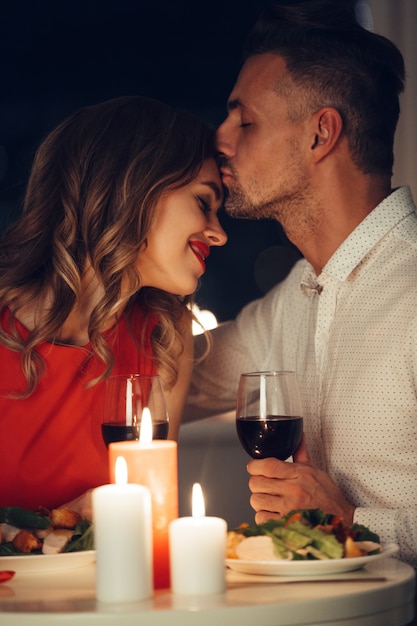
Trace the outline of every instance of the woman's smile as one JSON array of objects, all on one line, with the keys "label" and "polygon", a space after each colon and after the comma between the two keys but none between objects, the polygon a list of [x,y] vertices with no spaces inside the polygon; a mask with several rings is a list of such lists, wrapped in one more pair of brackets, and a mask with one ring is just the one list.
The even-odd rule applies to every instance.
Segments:
[{"label": "woman's smile", "polygon": [[192,240],[194,241],[190,241],[189,245],[191,249],[199,261],[203,269],[203,274],[206,269],[206,264],[205,262],[210,253],[210,249],[208,245],[201,241],[197,240]]}]

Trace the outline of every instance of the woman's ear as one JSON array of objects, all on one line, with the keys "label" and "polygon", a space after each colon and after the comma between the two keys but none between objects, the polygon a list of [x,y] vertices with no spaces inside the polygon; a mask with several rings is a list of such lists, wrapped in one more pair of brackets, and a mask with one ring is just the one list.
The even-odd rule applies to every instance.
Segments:
[{"label": "woman's ear", "polygon": [[323,107],[316,112],[312,118],[314,135],[311,147],[312,157],[315,162],[319,161],[330,153],[338,141],[341,135],[343,127],[343,122],[340,113],[334,107]]}]

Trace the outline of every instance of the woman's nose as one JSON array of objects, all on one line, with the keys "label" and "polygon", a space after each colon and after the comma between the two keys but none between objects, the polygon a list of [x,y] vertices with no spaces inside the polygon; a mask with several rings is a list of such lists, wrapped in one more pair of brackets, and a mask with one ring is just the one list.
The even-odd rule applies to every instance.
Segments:
[{"label": "woman's nose", "polygon": [[224,246],[228,239],[228,237],[226,233],[216,217],[216,224],[210,224],[206,230],[206,236],[209,241],[209,246]]}]

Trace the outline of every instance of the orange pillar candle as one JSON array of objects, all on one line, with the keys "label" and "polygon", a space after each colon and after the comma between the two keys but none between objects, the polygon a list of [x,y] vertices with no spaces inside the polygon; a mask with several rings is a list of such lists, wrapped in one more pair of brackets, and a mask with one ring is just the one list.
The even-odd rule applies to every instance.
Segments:
[{"label": "orange pillar candle", "polygon": [[170,587],[170,571],[169,526],[170,522],[178,517],[178,469],[177,446],[176,441],[158,440],[146,442],[141,441],[128,441],[114,442],[109,445],[110,483],[115,481],[114,470],[116,458],[120,456],[124,457],[128,467],[129,482],[147,486],[151,492],[152,510],[154,589]]}]

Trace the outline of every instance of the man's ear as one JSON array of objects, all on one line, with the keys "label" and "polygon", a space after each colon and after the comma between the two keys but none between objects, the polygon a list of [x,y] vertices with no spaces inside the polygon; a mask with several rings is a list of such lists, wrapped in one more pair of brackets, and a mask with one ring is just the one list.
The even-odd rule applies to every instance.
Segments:
[{"label": "man's ear", "polygon": [[314,136],[311,147],[313,161],[317,162],[329,154],[339,140],[343,127],[343,122],[340,113],[334,107],[323,107],[316,112],[312,119]]}]

